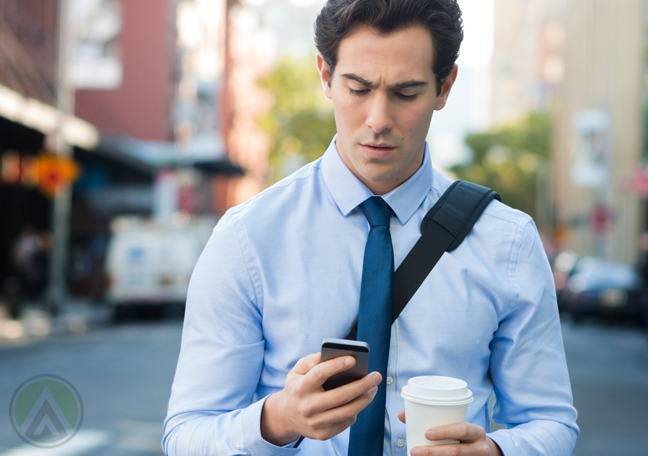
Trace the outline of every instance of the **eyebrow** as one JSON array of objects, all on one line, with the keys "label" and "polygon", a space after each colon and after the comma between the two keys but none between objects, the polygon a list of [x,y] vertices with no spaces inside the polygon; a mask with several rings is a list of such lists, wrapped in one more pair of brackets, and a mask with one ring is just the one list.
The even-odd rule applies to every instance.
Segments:
[{"label": "eyebrow", "polygon": [[[401,82],[388,87],[388,89],[392,91],[396,91],[401,90],[407,88],[424,87],[430,84],[424,81],[410,80],[408,81]],[[351,73],[346,74],[342,74],[341,76],[347,79],[355,81],[370,88],[375,89],[377,85],[355,74]]]}]

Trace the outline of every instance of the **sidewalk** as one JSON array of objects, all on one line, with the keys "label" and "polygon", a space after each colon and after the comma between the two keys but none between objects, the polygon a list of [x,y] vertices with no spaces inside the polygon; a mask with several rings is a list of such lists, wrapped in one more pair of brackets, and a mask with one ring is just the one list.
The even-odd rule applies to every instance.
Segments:
[{"label": "sidewalk", "polygon": [[80,300],[72,300],[67,303],[56,318],[38,307],[28,307],[22,311],[20,318],[16,320],[11,319],[4,305],[0,301],[0,346],[23,344],[46,338],[51,336],[71,334],[83,334],[90,328],[107,324],[111,318],[111,308]]}]

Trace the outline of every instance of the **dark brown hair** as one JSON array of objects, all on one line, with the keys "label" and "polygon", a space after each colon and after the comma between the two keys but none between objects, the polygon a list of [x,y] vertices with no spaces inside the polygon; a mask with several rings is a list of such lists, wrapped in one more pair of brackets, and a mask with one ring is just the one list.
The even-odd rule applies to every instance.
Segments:
[{"label": "dark brown hair", "polygon": [[437,93],[440,93],[442,84],[451,72],[458,56],[461,43],[463,39],[462,14],[456,0],[327,0],[315,22],[315,43],[318,50],[330,68],[330,79],[337,63],[339,44],[354,25],[362,24],[383,34],[388,34],[416,24],[422,25],[431,33],[434,50],[433,70],[437,85]]}]

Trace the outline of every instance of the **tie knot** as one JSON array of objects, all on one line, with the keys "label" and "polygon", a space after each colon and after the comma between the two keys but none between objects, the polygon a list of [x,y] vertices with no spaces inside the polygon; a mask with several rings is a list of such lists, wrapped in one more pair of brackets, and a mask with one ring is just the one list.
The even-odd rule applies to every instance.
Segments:
[{"label": "tie knot", "polygon": [[385,226],[389,227],[391,214],[392,211],[389,205],[380,197],[371,197],[360,204],[360,207],[364,213],[371,227],[378,226]]}]

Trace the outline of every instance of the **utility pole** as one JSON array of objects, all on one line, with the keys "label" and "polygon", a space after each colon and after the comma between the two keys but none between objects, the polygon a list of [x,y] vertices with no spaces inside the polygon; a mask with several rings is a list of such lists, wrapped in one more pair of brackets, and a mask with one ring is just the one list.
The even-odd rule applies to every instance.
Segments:
[{"label": "utility pole", "polygon": [[[68,267],[68,256],[70,229],[71,188],[67,185],[56,190],[53,203],[52,222],[53,240],[49,268],[49,282],[46,300],[47,309],[55,316],[64,305],[67,298],[67,288],[66,283]],[[63,132],[64,122],[67,117],[73,115],[74,107],[74,89],[71,84],[68,73],[69,61],[69,53],[71,45],[72,33],[70,21],[70,0],[59,0],[58,33],[57,84],[57,106],[59,113],[58,125],[53,140],[55,153],[60,156],[72,156],[72,146],[66,142]]]}]

